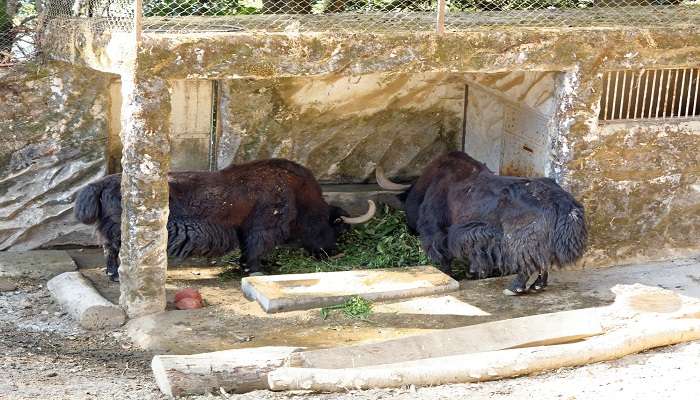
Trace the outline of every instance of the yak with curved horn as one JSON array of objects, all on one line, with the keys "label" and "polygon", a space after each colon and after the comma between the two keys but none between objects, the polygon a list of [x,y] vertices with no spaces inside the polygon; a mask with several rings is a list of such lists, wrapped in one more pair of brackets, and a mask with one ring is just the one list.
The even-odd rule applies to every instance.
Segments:
[{"label": "yak with curved horn", "polygon": [[[439,157],[430,163],[413,185],[401,185],[391,182],[378,167],[376,173],[378,184],[388,190],[402,191],[398,198],[404,203],[408,226],[420,236],[421,244],[431,260],[439,265],[444,272],[451,273],[451,262],[456,259],[466,259],[469,263],[469,273],[479,278],[499,275],[518,274],[504,293],[508,295],[516,295],[543,290],[547,285],[549,268],[570,265],[581,258],[587,245],[587,229],[583,206],[552,179],[498,176],[481,163],[463,152],[455,151]],[[537,275],[535,281],[528,287],[529,277]]]},{"label": "yak with curved horn", "polygon": [[[209,257],[221,256],[239,247],[242,253],[241,264],[245,272],[252,274],[262,273],[261,257],[278,245],[297,241],[314,256],[321,257],[335,253],[337,237],[352,225],[369,221],[376,212],[376,205],[370,199],[368,213],[352,218],[341,208],[328,205],[322,196],[322,189],[310,170],[292,161],[281,159],[268,159],[230,166],[216,172],[202,171],[173,172],[169,174],[169,218],[167,223],[168,239],[167,251],[170,256],[181,258],[195,255]],[[113,174],[88,185],[79,192],[75,204],[75,217],[85,224],[96,224],[105,249],[107,273],[113,281],[118,279],[119,253],[121,245],[121,174]]]}]

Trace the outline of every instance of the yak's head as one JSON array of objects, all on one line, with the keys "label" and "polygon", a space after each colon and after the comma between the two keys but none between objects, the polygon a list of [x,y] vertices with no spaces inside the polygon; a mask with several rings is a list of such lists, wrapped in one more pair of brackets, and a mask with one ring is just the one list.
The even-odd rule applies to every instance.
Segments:
[{"label": "yak's head", "polygon": [[376,206],[374,202],[369,200],[369,209],[365,214],[355,217],[350,217],[348,213],[342,208],[335,206],[329,206],[329,225],[322,224],[322,228],[319,233],[315,247],[321,249],[319,254],[312,254],[316,257],[321,258],[337,254],[337,241],[342,234],[350,230],[351,225],[359,224],[367,222],[374,217],[376,210]]},{"label": "yak's head", "polygon": [[333,229],[336,238],[340,236],[343,233],[348,231],[351,227],[353,225],[366,223],[374,217],[376,213],[376,206],[373,200],[368,200],[368,211],[363,215],[352,217],[342,208],[335,206],[330,206],[330,210],[329,221]]},{"label": "yak's head", "polygon": [[382,167],[377,166],[375,173],[376,180],[378,184],[382,189],[390,191],[395,191],[400,192],[397,196],[401,203],[405,203],[406,200],[411,189],[412,185],[408,184],[401,184],[393,182],[387,178],[384,172]]}]

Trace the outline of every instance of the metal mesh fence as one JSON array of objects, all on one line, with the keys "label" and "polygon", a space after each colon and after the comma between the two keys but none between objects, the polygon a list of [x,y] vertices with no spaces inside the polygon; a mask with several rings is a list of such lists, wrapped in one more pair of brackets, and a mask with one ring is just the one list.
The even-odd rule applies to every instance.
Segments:
[{"label": "metal mesh fence", "polygon": [[663,27],[689,25],[696,25],[700,20],[700,1],[674,0],[451,0],[446,15],[446,30],[453,31],[476,26],[521,26],[604,27],[628,26],[637,27]]},{"label": "metal mesh fence", "polygon": [[[394,31],[425,32],[438,30],[455,31],[486,26],[661,26],[695,25],[700,21],[700,0],[284,0],[142,0],[143,29],[148,32],[169,32],[174,33],[200,31],[209,32],[265,31],[280,32],[331,32],[335,31],[358,32],[390,32]],[[50,28],[61,29],[68,25],[86,24],[93,29],[130,30],[133,26],[135,0],[0,0],[7,3],[8,10],[21,1],[33,2],[35,12],[42,3],[41,10]]]},{"label": "metal mesh fence", "polygon": [[664,26],[695,25],[700,22],[700,0],[444,0],[182,0],[144,0],[144,30],[155,32],[180,32],[199,31],[218,32],[255,31],[296,32],[345,31],[350,32],[437,31],[456,31],[487,26]]},{"label": "metal mesh fence", "polygon": [[[144,29],[154,31],[268,31],[278,32],[339,31],[357,32],[397,30],[408,31],[434,31],[437,0],[209,0],[205,3],[201,0],[144,0]],[[183,15],[189,16],[183,19]]]},{"label": "metal mesh fence", "polygon": [[59,29],[81,24],[89,27],[94,30],[107,30],[128,31],[133,29],[133,24],[135,5],[135,0],[42,0],[46,2],[43,12],[46,24],[45,29]]},{"label": "metal mesh fence", "polygon": [[22,62],[33,59],[36,52],[35,36],[38,16],[34,2],[15,0],[0,0],[0,77],[11,68]]},{"label": "metal mesh fence", "polygon": [[[620,26],[667,27],[694,26],[700,23],[700,0],[143,0],[141,11],[144,32],[157,33],[217,32],[360,32],[451,32],[482,27],[505,26],[570,26],[597,27]],[[94,31],[109,30],[129,31],[133,29],[136,0],[0,0],[0,65],[10,64],[29,57],[34,50],[36,26],[41,23],[42,29],[52,31],[52,39],[60,38],[61,30],[87,27]]]}]

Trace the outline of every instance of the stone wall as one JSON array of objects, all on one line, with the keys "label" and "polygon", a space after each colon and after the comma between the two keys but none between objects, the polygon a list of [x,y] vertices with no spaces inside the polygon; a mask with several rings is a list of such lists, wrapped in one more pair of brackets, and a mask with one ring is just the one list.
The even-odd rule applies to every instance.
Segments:
[{"label": "stone wall", "polygon": [[676,255],[699,254],[700,248],[700,121],[682,123],[618,123],[599,126],[596,134],[577,142],[571,163],[571,189],[585,205],[589,223],[591,244],[587,259],[589,265],[609,265],[613,263],[651,260]]},{"label": "stone wall", "polygon": [[309,167],[319,180],[337,183],[360,182],[373,177],[375,165],[383,165],[391,175],[405,177],[418,175],[420,171],[431,159],[447,150],[461,147],[464,88],[464,78],[458,74],[438,73],[418,73],[414,74],[373,74],[350,77],[333,76],[329,77],[225,80],[222,84],[222,132],[219,145],[218,164],[220,168],[234,162],[238,163],[261,158],[278,157],[289,158]]},{"label": "stone wall", "polygon": [[95,244],[96,238],[92,228],[77,223],[72,214],[72,204],[76,190],[105,174],[105,151],[107,136],[108,85],[111,79],[109,75],[58,64],[54,64],[44,68],[29,66],[3,78],[0,84],[0,128],[3,140],[0,149],[0,250],[20,250],[69,244]]}]

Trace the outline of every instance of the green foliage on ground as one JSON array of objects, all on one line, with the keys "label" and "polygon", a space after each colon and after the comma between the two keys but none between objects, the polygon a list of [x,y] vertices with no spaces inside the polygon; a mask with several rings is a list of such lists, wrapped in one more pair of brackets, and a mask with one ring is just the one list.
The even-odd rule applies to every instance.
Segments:
[{"label": "green foliage on ground", "polygon": [[[309,256],[303,249],[286,247],[280,247],[266,257],[263,263],[269,273],[298,273],[340,271],[356,269],[400,267],[430,264],[420,245],[418,237],[409,233],[405,220],[405,212],[384,206],[381,213],[366,224],[356,225],[352,229],[341,236],[338,243],[339,254],[332,257],[320,260]],[[235,252],[225,256],[224,261],[232,267],[223,272],[219,277],[224,280],[240,276],[237,264],[241,253]]]},{"label": "green foliage on ground", "polygon": [[327,319],[331,312],[335,310],[341,310],[346,317],[353,319],[359,319],[366,320],[371,315],[372,311],[373,303],[370,301],[358,296],[353,296],[342,304],[321,308],[320,313],[323,320]]}]

